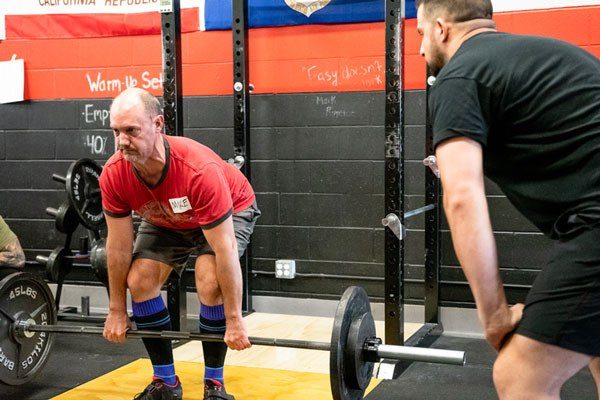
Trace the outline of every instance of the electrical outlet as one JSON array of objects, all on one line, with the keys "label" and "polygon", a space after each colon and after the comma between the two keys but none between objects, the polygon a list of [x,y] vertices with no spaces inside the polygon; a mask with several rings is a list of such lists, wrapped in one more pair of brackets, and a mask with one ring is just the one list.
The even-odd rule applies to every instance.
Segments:
[{"label": "electrical outlet", "polygon": [[295,260],[275,260],[275,277],[282,279],[294,279],[296,271]]}]

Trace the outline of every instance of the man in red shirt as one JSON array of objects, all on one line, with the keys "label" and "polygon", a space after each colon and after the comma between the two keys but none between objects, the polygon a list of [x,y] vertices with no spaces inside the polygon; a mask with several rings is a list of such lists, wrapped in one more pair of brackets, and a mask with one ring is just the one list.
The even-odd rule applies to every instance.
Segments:
[{"label": "man in red shirt", "polygon": [[[234,399],[224,391],[223,366],[227,347],[238,350],[250,347],[246,327],[241,312],[242,280],[239,258],[245,250],[260,212],[257,208],[253,190],[246,178],[236,167],[224,161],[209,148],[188,138],[163,135],[164,118],[158,101],[153,95],[139,88],[130,88],[118,95],[111,104],[110,117],[117,151],[106,163],[100,178],[103,208],[106,215],[108,231],[106,250],[109,276],[110,299],[109,310],[104,329],[105,339],[115,342],[124,342],[129,324],[126,305],[126,289],[130,289],[134,319],[139,329],[171,330],[169,315],[159,291],[174,268],[180,274],[191,252],[198,251],[195,267],[195,279],[200,305],[200,332],[224,334],[224,343],[202,342],[205,361],[204,399]],[[134,399],[182,399],[182,388],[174,368],[171,341],[162,339],[143,339],[154,369],[153,382]],[[134,241],[132,211],[143,218]]]}]

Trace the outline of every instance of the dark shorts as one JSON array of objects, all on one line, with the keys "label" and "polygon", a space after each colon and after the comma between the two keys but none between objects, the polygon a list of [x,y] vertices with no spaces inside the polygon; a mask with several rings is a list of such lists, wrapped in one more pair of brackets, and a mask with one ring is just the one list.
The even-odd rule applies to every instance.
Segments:
[{"label": "dark shorts", "polygon": [[[143,220],[138,230],[133,252],[133,259],[144,258],[159,261],[169,265],[180,275],[183,270],[191,253],[199,255],[214,253],[205,238],[201,228],[189,230],[171,230],[153,225]],[[256,222],[261,214],[255,202],[252,206],[232,215],[239,257],[242,256],[248,245]]]},{"label": "dark shorts", "polygon": [[592,356],[600,356],[600,225],[582,230],[557,240],[547,265],[537,276],[530,292],[527,297],[523,318],[516,332],[533,339]]}]

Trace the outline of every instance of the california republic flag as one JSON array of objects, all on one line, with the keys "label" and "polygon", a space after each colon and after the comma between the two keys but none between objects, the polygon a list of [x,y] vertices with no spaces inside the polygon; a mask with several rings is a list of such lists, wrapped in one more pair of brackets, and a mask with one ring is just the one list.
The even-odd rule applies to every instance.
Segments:
[{"label": "california republic flag", "polygon": [[[98,37],[128,35],[159,34],[161,30],[161,24],[159,11],[164,0],[0,0],[0,39],[36,39],[86,37]],[[203,0],[181,0],[181,26],[182,32],[198,31],[199,27],[199,7]]]}]

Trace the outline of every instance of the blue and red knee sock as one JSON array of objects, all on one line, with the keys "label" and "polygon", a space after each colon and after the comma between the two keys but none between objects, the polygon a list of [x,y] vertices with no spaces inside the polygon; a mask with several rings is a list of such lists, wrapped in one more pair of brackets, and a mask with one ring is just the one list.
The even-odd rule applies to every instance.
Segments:
[{"label": "blue and red knee sock", "polygon": [[[204,383],[212,385],[223,385],[224,381],[223,374],[223,369],[227,348],[226,343],[216,342],[202,342],[205,364]],[[226,323],[223,305],[209,306],[201,304],[200,311],[199,330],[203,333],[224,335],[226,328]]]},{"label": "blue and red knee sock", "polygon": [[[143,338],[143,342],[148,353],[154,370],[154,378],[162,380],[168,385],[177,385],[177,378],[175,372],[171,340],[165,339]],[[158,297],[138,303],[132,302],[133,313],[137,328],[141,330],[148,330],[159,331],[172,329],[170,317],[163,300],[160,294]]]},{"label": "blue and red knee sock", "polygon": [[[161,296],[139,303],[133,302],[133,314],[138,329],[159,331],[172,329],[169,315]],[[171,340],[144,338],[143,341],[152,362],[155,378],[163,380],[167,385],[177,385],[173,357]],[[223,369],[227,348],[226,343],[212,342],[202,342],[205,363],[204,384],[223,385]],[[223,305],[209,306],[201,304],[199,328],[200,332],[211,334],[224,334],[226,327]]]}]

